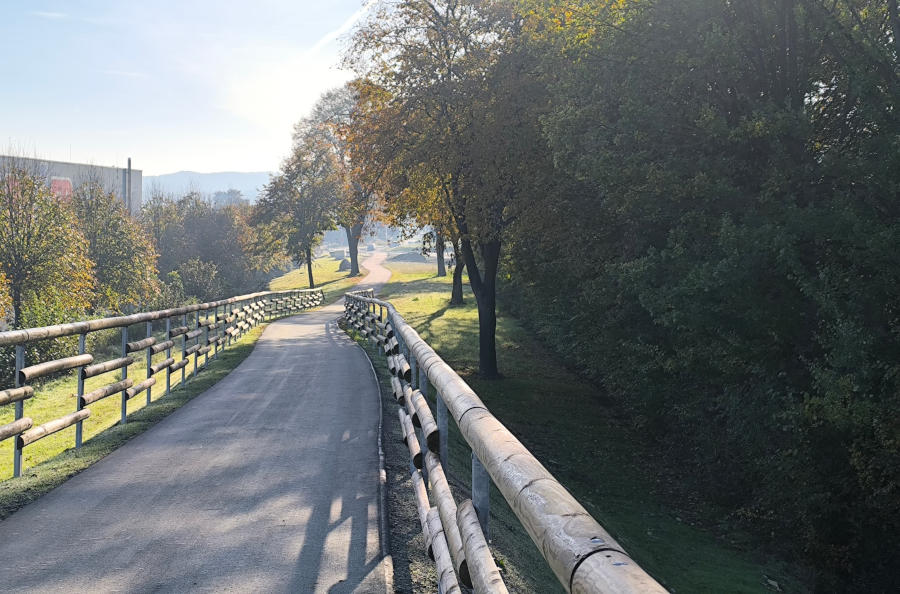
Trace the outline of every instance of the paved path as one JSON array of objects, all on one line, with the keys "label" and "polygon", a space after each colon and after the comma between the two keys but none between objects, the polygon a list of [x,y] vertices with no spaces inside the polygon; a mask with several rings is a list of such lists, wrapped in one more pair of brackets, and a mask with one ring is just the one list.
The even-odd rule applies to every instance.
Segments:
[{"label": "paved path", "polygon": [[[381,555],[378,440],[379,392],[366,355],[335,324],[343,305],[337,304],[270,324],[250,356],[218,384],[78,476],[0,523],[0,590],[87,592],[110,591],[145,592],[224,591],[245,592],[385,592],[389,564]],[[377,286],[390,278],[379,254],[363,263],[371,272],[360,287]]]}]

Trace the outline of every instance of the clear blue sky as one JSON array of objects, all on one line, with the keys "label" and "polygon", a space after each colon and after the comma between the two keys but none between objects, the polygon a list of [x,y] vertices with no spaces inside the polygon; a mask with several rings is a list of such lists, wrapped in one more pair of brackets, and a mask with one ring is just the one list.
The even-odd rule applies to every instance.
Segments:
[{"label": "clear blue sky", "polygon": [[290,147],[291,128],[324,90],[342,84],[351,75],[338,69],[339,51],[355,20],[363,14],[363,0],[309,0],[53,1],[1,0],[0,5],[0,152],[121,167],[129,155],[146,176],[182,170],[205,171],[275,171]]}]

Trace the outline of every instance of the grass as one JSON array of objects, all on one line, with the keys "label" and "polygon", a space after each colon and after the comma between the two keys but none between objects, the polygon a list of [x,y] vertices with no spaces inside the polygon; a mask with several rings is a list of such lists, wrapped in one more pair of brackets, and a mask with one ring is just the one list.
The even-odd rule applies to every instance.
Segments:
[{"label": "grass", "polygon": [[[325,304],[331,303],[360,281],[368,272],[361,267],[359,276],[349,277],[347,272],[338,272],[340,261],[329,256],[324,256],[313,260],[313,275],[316,287],[323,289],[325,296]],[[308,289],[308,278],[306,266],[304,265],[272,280],[269,287],[271,291],[298,289]],[[361,259],[365,259],[365,254],[360,254]]]},{"label": "grass", "polygon": [[[25,469],[20,478],[0,482],[0,520],[104,457],[130,439],[146,430],[173,411],[217,383],[250,354],[264,327],[260,325],[253,329],[226,350],[220,352],[217,359],[210,359],[206,367],[195,377],[163,397],[164,381],[153,388],[154,400],[147,406],[142,393],[129,400],[129,414],[126,425],[118,424],[120,400],[116,394],[90,406],[93,415],[84,423],[85,441],[80,450],[73,449],[75,427],[70,427],[26,447],[23,456]],[[51,382],[41,389],[32,400],[26,401],[26,415],[35,415],[35,419],[44,419],[44,414],[59,416],[74,410],[74,398],[69,398],[65,393],[72,391],[73,379]],[[6,454],[3,468],[4,476],[11,476],[11,444],[4,442]],[[96,384],[103,385],[109,381],[100,376]],[[137,366],[133,365],[128,369],[134,377],[141,377],[132,370]]]},{"label": "grass", "polygon": [[[497,331],[498,360],[504,379],[486,382],[477,377],[478,343],[477,313],[473,296],[467,288],[464,307],[449,308],[450,277],[435,278],[433,265],[386,262],[394,274],[381,293],[440,355],[465,378],[491,410],[530,450],[647,571],[673,592],[708,592],[755,593],[775,590],[774,581],[782,591],[801,592],[808,589],[788,566],[757,551],[741,549],[742,535],[729,533],[725,526],[713,531],[700,527],[714,525],[721,511],[667,500],[664,478],[678,475],[670,471],[664,472],[634,432],[626,414],[596,388],[572,373],[514,318],[499,313]],[[502,497],[495,491],[492,496],[492,539],[497,553],[509,572],[521,575],[529,590],[542,592],[563,591],[537,550],[524,533]],[[465,490],[470,470],[470,452],[451,422],[449,471],[458,487]]]}]

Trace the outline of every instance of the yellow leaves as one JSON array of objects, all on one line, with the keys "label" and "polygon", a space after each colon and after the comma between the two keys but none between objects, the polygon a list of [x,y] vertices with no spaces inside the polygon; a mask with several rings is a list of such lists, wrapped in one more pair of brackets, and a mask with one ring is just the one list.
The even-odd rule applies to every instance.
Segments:
[{"label": "yellow leaves", "polygon": [[12,311],[12,301],[9,289],[9,282],[6,276],[0,271],[0,319],[8,319]]}]

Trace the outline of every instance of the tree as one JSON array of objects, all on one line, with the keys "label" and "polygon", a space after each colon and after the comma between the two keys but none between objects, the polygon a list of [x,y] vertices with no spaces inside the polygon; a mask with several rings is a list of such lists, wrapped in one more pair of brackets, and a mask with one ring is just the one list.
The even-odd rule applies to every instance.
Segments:
[{"label": "tree", "polygon": [[463,301],[462,276],[464,265],[459,249],[459,232],[442,196],[442,180],[429,165],[419,162],[417,153],[411,150],[409,130],[417,127],[413,121],[422,114],[403,109],[397,102],[392,102],[388,93],[370,81],[361,79],[352,82],[358,101],[346,136],[353,156],[353,164],[358,176],[370,181],[380,199],[382,214],[390,224],[410,232],[423,228],[430,228],[423,250],[429,251],[433,247],[437,253],[438,276],[446,275],[444,264],[444,244],[448,237],[451,241],[457,266],[454,270],[450,305],[461,305]]},{"label": "tree", "polygon": [[373,207],[375,197],[374,184],[378,180],[360,175],[361,170],[355,166],[355,158],[348,140],[357,103],[356,88],[351,84],[325,92],[314,106],[311,115],[295,125],[294,140],[297,144],[317,145],[321,148],[328,147],[332,153],[330,174],[333,178],[334,207],[333,218],[335,223],[344,229],[347,238],[351,277],[359,275],[358,245]]},{"label": "tree", "polygon": [[290,158],[283,164],[281,173],[271,179],[255,207],[254,222],[279,241],[282,248],[297,265],[306,264],[310,289],[315,287],[312,265],[313,251],[320,241],[324,232],[334,227],[333,218],[339,183],[336,177],[335,156],[327,142],[319,136],[310,134],[300,137]]},{"label": "tree", "polygon": [[90,303],[94,281],[91,275],[92,264],[87,254],[87,243],[78,229],[78,224],[70,206],[62,202],[53,195],[41,175],[12,161],[4,164],[0,170],[0,271],[7,279],[13,312],[12,326],[22,328],[24,308],[30,302],[41,303],[42,307],[55,306],[60,315],[71,316],[82,312]]},{"label": "tree", "polygon": [[178,272],[170,274],[172,290],[177,292],[179,280],[183,289],[183,293],[194,297],[201,302],[206,302],[221,299],[225,296],[224,291],[224,285],[220,277],[218,268],[215,263],[201,260],[197,258],[192,258],[179,265]]},{"label": "tree", "polygon": [[518,205],[506,245],[507,296],[545,338],[631,409],[662,452],[691,469],[699,488],[770,545],[800,552],[815,569],[821,591],[893,591],[897,576],[884,550],[896,532],[900,429],[893,421],[898,405],[895,296],[900,287],[895,239],[899,234],[898,59],[890,14],[896,2],[783,0],[649,2],[520,2],[531,13],[523,25],[548,93],[541,122],[559,177],[544,199]]},{"label": "tree", "polygon": [[93,275],[96,283],[94,308],[122,312],[125,307],[135,307],[147,303],[157,290],[156,251],[141,226],[134,221],[126,210],[123,202],[112,193],[105,191],[97,180],[89,180],[80,185],[73,194],[72,205],[79,228],[87,241],[88,256],[94,264]]},{"label": "tree", "polygon": [[162,282],[166,283],[167,274],[180,269],[185,262],[195,258],[204,263],[215,265],[222,293],[231,295],[245,293],[263,288],[272,270],[284,265],[284,258],[279,246],[261,229],[254,229],[251,224],[252,209],[249,204],[236,204],[217,208],[197,193],[190,193],[178,199],[158,193],[144,203],[140,217],[143,226],[154,240],[159,255],[159,270]]},{"label": "tree", "polygon": [[[528,97],[515,97],[516,73],[528,76],[520,60],[511,60],[516,71],[509,70],[503,61],[518,33],[518,21],[505,4],[462,0],[403,0],[379,4],[370,20],[357,32],[348,59],[362,77],[382,89],[398,114],[396,132],[401,136],[406,163],[415,163],[438,180],[442,199],[459,233],[461,253],[479,309],[479,373],[486,378],[499,377],[496,352],[496,283],[500,260],[503,231],[509,223],[508,212],[522,184],[517,175],[530,169],[519,157],[542,146],[530,147],[506,141],[523,121],[532,140],[535,120]],[[515,105],[503,105],[506,100],[513,100]]]}]

